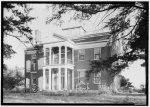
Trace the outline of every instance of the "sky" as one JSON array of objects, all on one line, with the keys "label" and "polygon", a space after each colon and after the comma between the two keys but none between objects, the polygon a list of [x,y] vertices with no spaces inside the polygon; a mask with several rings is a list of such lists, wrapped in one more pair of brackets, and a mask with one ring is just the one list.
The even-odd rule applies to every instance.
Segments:
[{"label": "sky", "polygon": [[[36,4],[32,5],[29,5],[33,7],[33,9],[30,14],[32,16],[36,17],[36,20],[35,20],[31,23],[28,25],[34,30],[38,29],[42,32],[42,36],[41,39],[43,40],[52,39],[52,35],[55,31],[56,32],[61,34],[61,28],[58,27],[51,23],[52,24],[45,24],[46,18],[50,15],[51,11],[48,11],[46,7],[46,4]],[[125,76],[125,77],[130,79],[134,86],[138,88],[140,87],[140,84],[144,84],[145,82],[145,68],[140,66],[140,64],[143,62],[140,60],[137,61],[131,64],[129,68],[124,70],[121,74]],[[26,48],[24,45],[14,38],[9,37],[9,38],[6,39],[6,42],[12,45],[14,50],[18,53],[14,55],[13,56],[11,59],[4,60],[4,64],[5,62],[7,64],[9,68],[15,68],[15,66],[22,67],[24,68],[24,51]],[[69,22],[67,22],[62,26],[65,27],[77,25],[82,25],[84,28],[85,29],[90,32],[91,31],[96,30],[97,28],[98,23],[100,22],[102,18],[105,14],[103,12],[102,14],[98,14],[92,17],[93,18],[89,21],[79,22],[79,23],[75,21]],[[65,16],[64,19],[68,19],[68,16]],[[33,38],[34,36],[34,31],[33,33]],[[102,25],[102,24],[103,23],[99,24]]]}]

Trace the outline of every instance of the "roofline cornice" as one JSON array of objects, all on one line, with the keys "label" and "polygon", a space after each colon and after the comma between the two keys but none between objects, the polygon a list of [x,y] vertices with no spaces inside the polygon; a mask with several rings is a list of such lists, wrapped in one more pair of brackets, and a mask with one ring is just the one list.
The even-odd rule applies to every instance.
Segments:
[{"label": "roofline cornice", "polygon": [[108,42],[110,40],[108,39],[104,40],[98,41],[88,42],[75,43],[76,45],[80,45],[89,44],[97,43]]}]

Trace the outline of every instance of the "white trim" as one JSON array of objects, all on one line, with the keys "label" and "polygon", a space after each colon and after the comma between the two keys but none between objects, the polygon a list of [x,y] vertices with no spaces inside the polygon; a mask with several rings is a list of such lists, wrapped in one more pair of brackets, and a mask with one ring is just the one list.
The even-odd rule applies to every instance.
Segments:
[{"label": "white trim", "polygon": [[56,47],[63,46],[67,46],[71,48],[74,48],[75,44],[71,44],[70,42],[66,41],[63,41],[59,42],[51,43],[43,44],[45,48],[46,47]]},{"label": "white trim", "polygon": [[46,69],[50,67],[53,68],[55,68],[64,67],[62,68],[66,67],[71,69],[75,69],[74,68],[75,65],[69,64],[63,64],[59,65],[61,64],[58,64],[54,65],[50,65],[44,66],[42,67]]},{"label": "white trim", "polygon": [[67,38],[61,35],[54,33],[53,32],[53,36],[61,40],[63,40],[67,41]]},{"label": "white trim", "polygon": [[76,43],[76,45],[80,45],[87,44],[99,43],[108,42],[110,40],[108,39],[104,40],[94,41],[88,42],[84,42]]},{"label": "white trim", "polygon": [[94,48],[98,46],[100,47],[104,47],[108,44],[105,42],[101,43],[100,43],[86,44],[76,45],[74,48],[74,50],[83,49]]},{"label": "white trim", "polygon": [[61,40],[66,41],[67,41],[72,44],[75,44],[73,41],[61,35],[54,33],[53,36]]}]

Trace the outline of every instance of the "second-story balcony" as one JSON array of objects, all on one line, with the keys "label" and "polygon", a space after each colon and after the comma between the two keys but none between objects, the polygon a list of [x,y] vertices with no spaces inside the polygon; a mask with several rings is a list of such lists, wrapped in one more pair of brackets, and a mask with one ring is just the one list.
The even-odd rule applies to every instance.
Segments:
[{"label": "second-story balcony", "polygon": [[60,46],[58,47],[54,47],[46,48],[45,53],[44,51],[45,57],[45,65],[49,65],[64,64],[73,64],[73,49],[69,47],[65,46]]}]

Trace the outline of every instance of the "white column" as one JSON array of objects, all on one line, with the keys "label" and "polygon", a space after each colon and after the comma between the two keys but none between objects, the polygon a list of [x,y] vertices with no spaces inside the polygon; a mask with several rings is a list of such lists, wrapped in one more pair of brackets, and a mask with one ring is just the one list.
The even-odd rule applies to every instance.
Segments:
[{"label": "white column", "polygon": [[43,90],[45,90],[45,69],[43,67]]},{"label": "white column", "polygon": [[74,69],[72,69],[72,90],[74,90]]},{"label": "white column", "polygon": [[59,46],[59,64],[61,64],[61,46]]},{"label": "white column", "polygon": [[65,88],[67,91],[67,68],[65,68]]},{"label": "white column", "polygon": [[65,64],[67,64],[67,46],[65,46]]},{"label": "white column", "polygon": [[61,90],[61,68],[59,66],[58,71],[58,90]]},{"label": "white column", "polygon": [[51,90],[51,68],[49,66],[49,90]]},{"label": "white column", "polygon": [[50,49],[49,53],[50,51],[49,58],[49,65],[51,65],[51,46],[49,49]]},{"label": "white column", "polygon": [[72,47],[72,64],[74,64],[74,49]]}]

